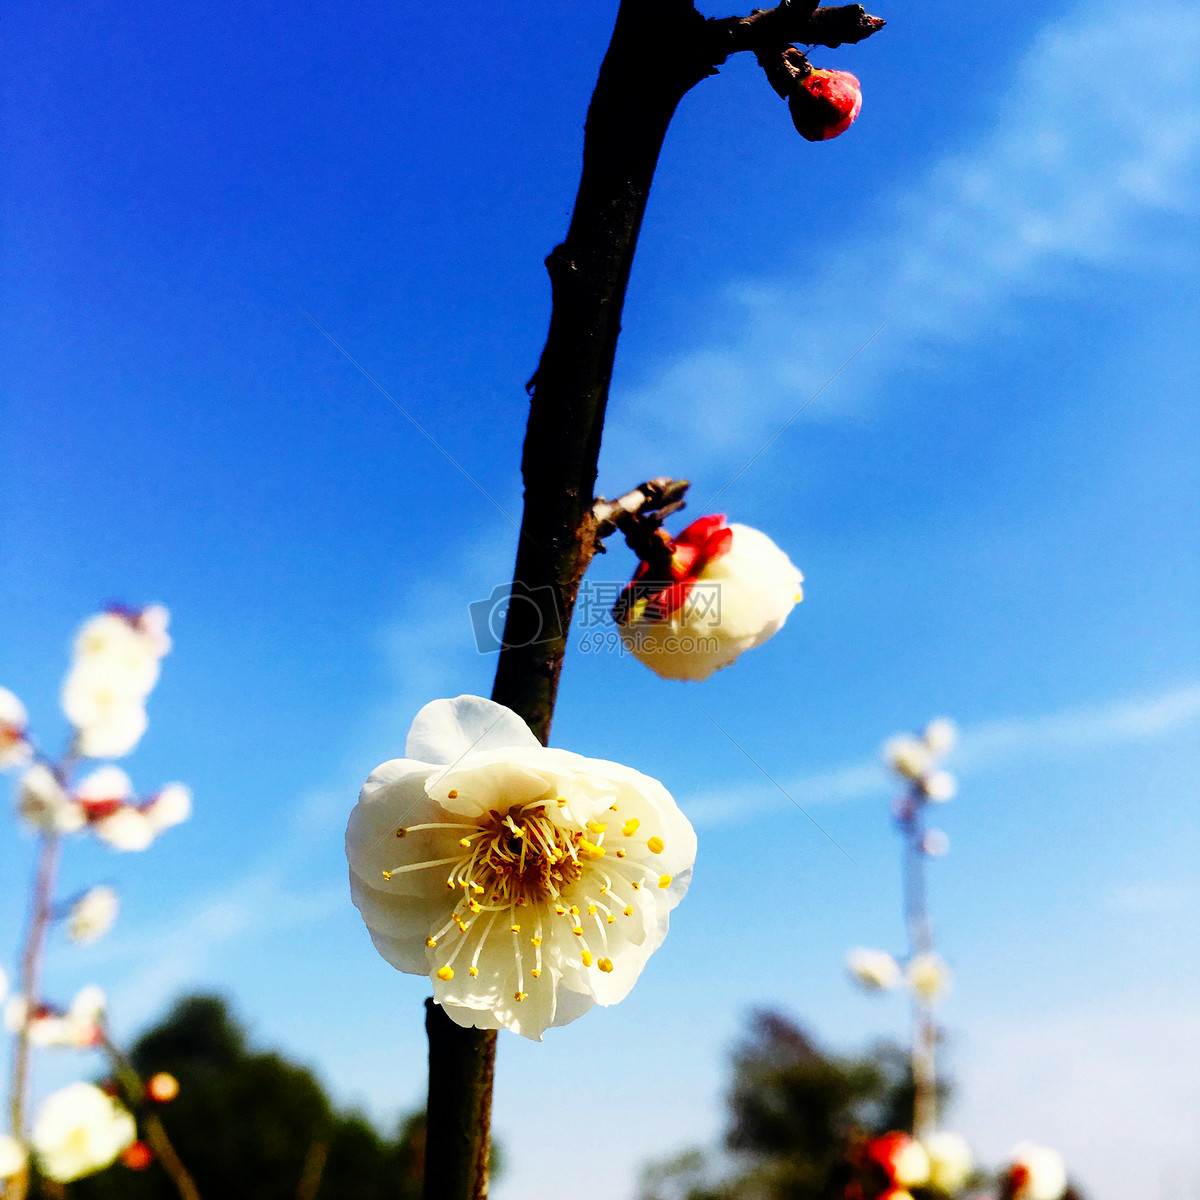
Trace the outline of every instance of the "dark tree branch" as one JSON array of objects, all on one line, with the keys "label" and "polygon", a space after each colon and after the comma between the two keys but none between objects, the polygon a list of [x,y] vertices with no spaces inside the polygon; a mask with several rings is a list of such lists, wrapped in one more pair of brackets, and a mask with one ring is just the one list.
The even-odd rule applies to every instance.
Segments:
[{"label": "dark tree branch", "polygon": [[714,58],[714,65],[718,65],[730,54],[744,51],[757,52],[794,43],[833,48],[862,41],[883,28],[886,23],[883,19],[869,15],[861,5],[817,7],[806,4],[785,4],[773,9],[759,10],[745,17],[734,17],[710,22],[714,47],[721,56]]},{"label": "dark tree branch", "polygon": [[[689,0],[621,0],[611,42],[602,65],[586,120],[581,181],[567,237],[546,259],[553,293],[550,327],[538,368],[529,383],[530,409],[523,454],[524,508],[513,581],[524,602],[509,605],[492,698],[518,713],[542,742],[547,743],[572,614],[582,578],[604,535],[625,524],[636,536],[661,527],[661,519],[639,527],[638,509],[627,514],[593,507],[598,455],[624,300],[645,207],[666,131],[682,96],[737,51],[780,50],[792,42],[834,45],[862,40],[884,25],[858,7],[826,9],[786,2],[777,9],[722,21],[705,20]],[[495,1032],[460,1028],[431,1002],[427,1023],[431,1069],[424,1196],[428,1200],[479,1200],[486,1195],[492,1073],[496,1044]],[[681,490],[657,509],[661,515],[683,495]]]}]

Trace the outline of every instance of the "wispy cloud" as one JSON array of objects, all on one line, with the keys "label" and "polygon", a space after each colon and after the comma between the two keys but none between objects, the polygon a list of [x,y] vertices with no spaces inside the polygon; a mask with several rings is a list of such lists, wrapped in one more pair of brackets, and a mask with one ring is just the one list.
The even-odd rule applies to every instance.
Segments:
[{"label": "wispy cloud", "polygon": [[[1075,755],[1092,749],[1142,742],[1166,735],[1200,720],[1200,684],[1191,684],[1152,696],[1026,718],[1011,718],[983,723],[963,731],[952,763],[958,775],[967,777],[1021,763]],[[890,786],[879,761],[873,759],[781,781],[788,796],[803,807],[848,802],[886,794]],[[737,784],[703,793],[686,805],[688,814],[696,824],[707,825],[743,820],[788,803],[776,787],[755,780],[745,785]]]},{"label": "wispy cloud", "polygon": [[891,314],[896,314],[885,332],[846,372],[847,386],[826,394],[806,412],[806,419],[826,420],[833,411],[861,405],[889,373],[915,365],[926,374],[986,321],[991,329],[1020,320],[1016,301],[1077,289],[1079,269],[1161,271],[1196,258],[1178,218],[1193,218],[1200,156],[1200,8],[1170,0],[1152,13],[1111,2],[1070,13],[1046,26],[1015,69],[992,128],[971,151],[944,159],[899,197],[888,197],[870,220],[870,238],[849,237],[848,248],[822,268],[806,258],[804,278],[745,281],[730,286],[722,341],[692,348],[662,366],[655,378],[615,398],[621,419],[609,450],[617,459],[639,461],[662,439],[659,423],[686,409],[688,429],[673,420],[668,444],[690,469],[747,455],[768,439]]}]

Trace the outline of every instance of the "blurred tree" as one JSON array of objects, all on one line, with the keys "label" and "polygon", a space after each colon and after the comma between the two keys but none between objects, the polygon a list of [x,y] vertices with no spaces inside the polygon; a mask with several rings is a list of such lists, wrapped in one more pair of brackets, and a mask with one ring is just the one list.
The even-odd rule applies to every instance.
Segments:
[{"label": "blurred tree", "polygon": [[[421,1193],[424,1143],[423,1117],[409,1117],[391,1138],[384,1138],[363,1115],[336,1110],[313,1073],[274,1052],[254,1051],[224,1000],[213,996],[193,996],[179,1000],[162,1023],[142,1035],[129,1056],[144,1079],[165,1070],[181,1084],[178,1097],[156,1110],[183,1163],[191,1173],[204,1200],[418,1200]],[[174,1186],[157,1162],[137,1172],[119,1164],[69,1186],[71,1200],[179,1200]]]},{"label": "blurred tree", "polygon": [[905,1050],[883,1043],[863,1057],[840,1057],[824,1054],[800,1028],[778,1013],[760,1012],[753,1015],[749,1035],[735,1052],[733,1082],[728,1099],[730,1121],[725,1138],[726,1155],[707,1156],[696,1149],[645,1170],[642,1183],[641,1200],[838,1200],[844,1193],[847,1148],[865,1139],[907,1125],[912,1109],[913,1084]]}]

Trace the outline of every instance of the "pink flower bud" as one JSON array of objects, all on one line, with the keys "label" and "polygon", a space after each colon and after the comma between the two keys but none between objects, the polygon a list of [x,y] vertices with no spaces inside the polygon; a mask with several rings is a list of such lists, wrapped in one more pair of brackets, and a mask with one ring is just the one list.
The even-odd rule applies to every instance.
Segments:
[{"label": "pink flower bud", "polygon": [[844,132],[856,119],[861,109],[862,99],[859,80],[848,72],[813,68],[810,73],[796,81],[795,89],[789,97],[789,109],[796,129],[807,141],[829,140]]}]

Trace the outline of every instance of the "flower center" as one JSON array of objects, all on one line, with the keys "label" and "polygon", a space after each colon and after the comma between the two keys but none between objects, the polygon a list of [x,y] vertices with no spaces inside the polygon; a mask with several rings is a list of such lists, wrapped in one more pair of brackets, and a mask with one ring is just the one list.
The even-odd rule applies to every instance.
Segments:
[{"label": "flower center", "polygon": [[581,877],[582,868],[578,857],[582,833],[571,837],[548,817],[540,804],[517,807],[502,815],[493,809],[484,819],[478,833],[469,839],[472,851],[462,869],[454,873],[465,883],[483,888],[491,902],[503,905],[537,903],[556,897]]}]

